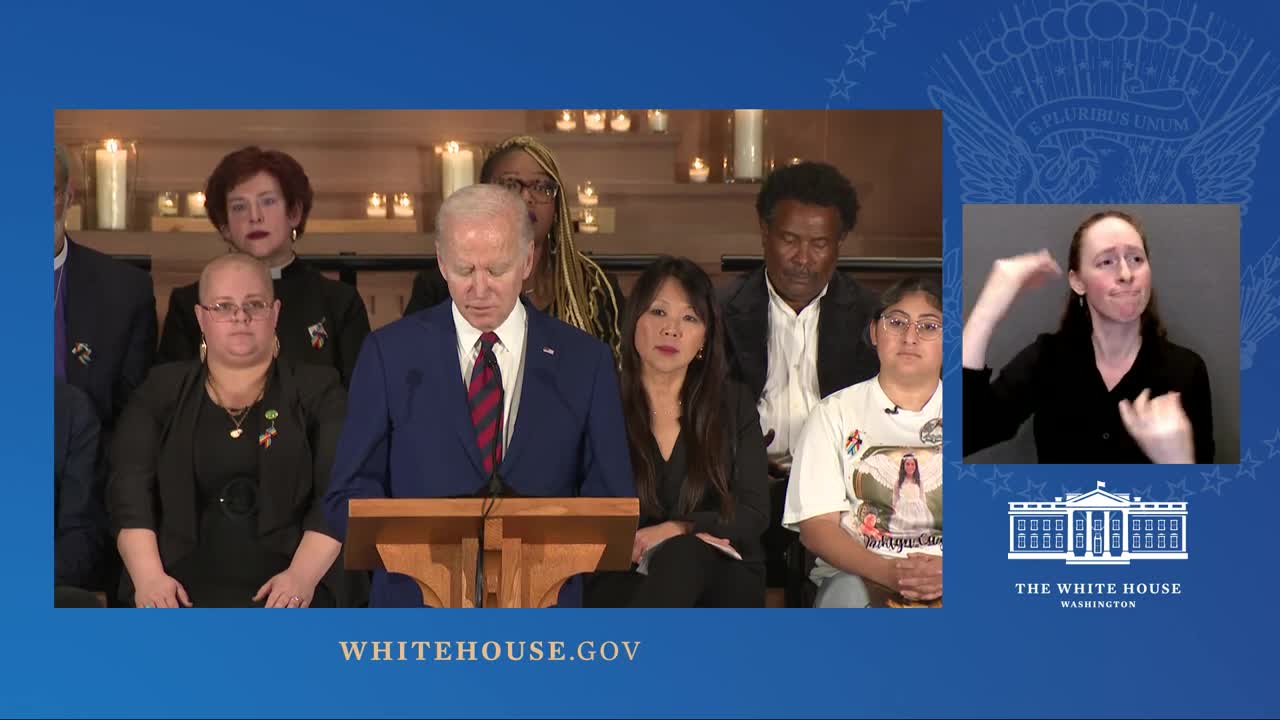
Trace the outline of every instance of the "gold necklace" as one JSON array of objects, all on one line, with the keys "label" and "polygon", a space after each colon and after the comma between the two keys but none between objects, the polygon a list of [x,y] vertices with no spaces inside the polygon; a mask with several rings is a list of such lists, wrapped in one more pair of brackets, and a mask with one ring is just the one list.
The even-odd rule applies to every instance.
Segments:
[{"label": "gold necklace", "polygon": [[213,394],[215,403],[226,412],[235,427],[227,433],[233,439],[239,439],[243,434],[242,426],[252,408],[263,399],[265,391],[265,380],[256,398],[250,405],[242,409],[237,413],[225,406],[221,393],[213,379],[212,374],[208,374],[206,380],[206,385]]}]

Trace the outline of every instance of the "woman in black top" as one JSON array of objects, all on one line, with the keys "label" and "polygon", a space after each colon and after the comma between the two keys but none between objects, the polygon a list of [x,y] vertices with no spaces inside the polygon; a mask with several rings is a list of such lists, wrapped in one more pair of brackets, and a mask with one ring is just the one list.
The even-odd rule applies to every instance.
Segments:
[{"label": "woman in black top", "polygon": [[[487,157],[480,171],[480,182],[501,185],[523,198],[534,226],[534,268],[524,283],[523,292],[537,308],[604,341],[618,358],[620,348],[619,313],[623,300],[616,278],[606,274],[596,263],[575,247],[568,201],[558,166],[551,150],[532,136],[516,136],[503,141]],[[419,273],[415,278],[411,298],[405,309],[405,316],[449,299],[448,287],[438,268]]]},{"label": "woman in black top", "polygon": [[[266,151],[250,146],[225,156],[209,177],[205,191],[208,218],[233,251],[244,252],[262,261],[270,269],[275,296],[281,303],[278,331],[282,356],[294,362],[334,367],[347,386],[360,348],[370,329],[367,311],[357,289],[327,277],[295,258],[294,243],[304,232],[313,201],[313,192],[303,168],[290,155],[277,151]],[[159,344],[158,362],[195,359],[202,336],[194,308],[200,301],[195,283],[173,289]]]},{"label": "woman in black top", "polygon": [[1197,353],[1168,341],[1155,305],[1147,240],[1137,219],[1115,210],[1093,214],[1078,227],[1071,242],[1068,279],[1071,290],[1059,332],[1043,335],[1017,355],[992,383],[990,368],[985,367],[985,352],[994,329],[1022,288],[1035,286],[1063,272],[1046,250],[997,261],[965,325],[963,338],[964,412],[964,455],[1012,437],[1025,419],[1033,415],[1038,460],[1043,463],[1213,463],[1214,445],[1210,390],[1206,366]]},{"label": "woman in black top", "polygon": [[122,583],[121,599],[138,607],[218,606],[300,607],[333,606],[340,586],[339,542],[330,535],[321,504],[345,410],[345,393],[333,369],[276,360],[274,335],[280,304],[272,295],[268,270],[257,260],[239,253],[214,259],[201,275],[198,317],[205,337],[200,360],[156,366],[122,414],[114,440],[108,507],[127,574]]},{"label": "woman in black top", "polygon": [[711,279],[691,260],[663,257],[642,273],[628,302],[624,323],[621,385],[623,406],[641,513],[632,558],[637,567],[630,573],[601,573],[588,582],[586,604],[595,606],[666,607],[762,607],[765,585],[761,536],[767,524],[768,502],[765,448],[755,405],[745,388],[726,383],[721,325]]}]

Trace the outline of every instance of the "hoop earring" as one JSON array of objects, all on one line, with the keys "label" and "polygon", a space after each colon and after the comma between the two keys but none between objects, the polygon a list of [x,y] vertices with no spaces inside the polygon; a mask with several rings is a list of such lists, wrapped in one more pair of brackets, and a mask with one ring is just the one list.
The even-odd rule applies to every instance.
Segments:
[{"label": "hoop earring", "polygon": [[198,347],[200,361],[203,365],[207,359],[207,344],[205,339],[203,335]]}]

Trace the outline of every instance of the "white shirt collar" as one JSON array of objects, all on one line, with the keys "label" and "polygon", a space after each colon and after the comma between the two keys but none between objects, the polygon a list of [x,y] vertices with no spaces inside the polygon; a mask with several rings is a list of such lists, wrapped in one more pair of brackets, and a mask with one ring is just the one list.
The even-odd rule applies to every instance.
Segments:
[{"label": "white shirt collar", "polygon": [[[523,342],[526,319],[526,312],[521,301],[517,299],[514,307],[507,317],[495,331],[499,340],[499,345],[505,349],[513,349]],[[459,343],[462,348],[474,349],[477,345],[483,332],[470,324],[460,312],[456,303],[451,302],[451,310]]]},{"label": "white shirt collar", "polygon": [[54,270],[61,269],[68,257],[69,240],[64,234],[64,242],[61,251],[55,255],[54,262]]},{"label": "white shirt collar", "polygon": [[278,267],[274,267],[270,268],[270,275],[273,280],[281,278],[283,270],[291,265],[297,258],[296,254],[291,256],[290,260]]},{"label": "white shirt collar", "polygon": [[[767,291],[771,305],[780,310],[784,310],[792,316],[797,316],[799,315],[776,291],[769,278],[767,270],[765,276]],[[807,310],[818,307],[822,298],[826,295],[829,287],[829,281],[814,299],[800,311],[802,313]]]}]

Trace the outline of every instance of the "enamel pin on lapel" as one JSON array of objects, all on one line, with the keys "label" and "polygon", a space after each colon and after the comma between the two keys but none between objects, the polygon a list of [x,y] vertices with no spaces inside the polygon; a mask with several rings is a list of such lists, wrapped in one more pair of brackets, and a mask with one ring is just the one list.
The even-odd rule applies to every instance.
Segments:
[{"label": "enamel pin on lapel", "polygon": [[81,342],[77,342],[72,348],[71,352],[73,356],[77,358],[82,365],[88,366],[92,360],[92,349],[87,343]]},{"label": "enamel pin on lapel", "polygon": [[270,447],[274,438],[278,435],[278,431],[275,426],[275,421],[279,415],[275,409],[268,409],[263,416],[271,423],[259,437],[258,441],[261,447],[265,449]]},{"label": "enamel pin on lapel", "polygon": [[307,329],[313,349],[319,350],[323,348],[328,337],[327,331],[324,326],[326,319],[322,317],[320,321],[308,327]]}]

